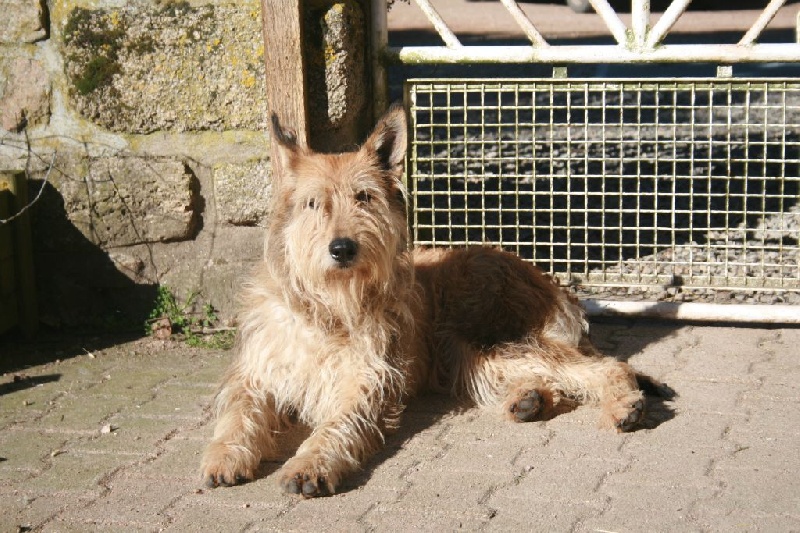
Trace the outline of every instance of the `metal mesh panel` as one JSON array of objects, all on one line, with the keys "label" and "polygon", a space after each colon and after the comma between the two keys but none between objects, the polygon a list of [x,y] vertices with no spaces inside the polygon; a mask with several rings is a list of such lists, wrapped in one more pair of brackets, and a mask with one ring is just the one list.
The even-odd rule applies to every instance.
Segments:
[{"label": "metal mesh panel", "polygon": [[412,201],[410,219],[414,243],[422,246],[497,245],[532,260],[567,283],[590,294],[652,297],[740,301],[744,296],[759,301],[800,303],[800,85],[796,81],[758,80],[543,80],[410,80],[407,85],[411,145],[408,178]]}]

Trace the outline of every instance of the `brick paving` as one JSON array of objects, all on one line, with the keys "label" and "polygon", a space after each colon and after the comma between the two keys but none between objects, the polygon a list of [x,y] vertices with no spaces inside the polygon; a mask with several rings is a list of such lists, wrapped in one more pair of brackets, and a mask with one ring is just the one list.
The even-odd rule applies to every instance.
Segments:
[{"label": "brick paving", "polygon": [[[307,501],[280,493],[274,478],[281,459],[264,463],[259,479],[243,486],[211,490],[202,488],[198,475],[199,456],[213,429],[209,406],[229,353],[189,348],[180,344],[146,339],[115,343],[92,340],[93,348],[46,343],[25,347],[28,359],[42,362],[25,367],[8,363],[18,359],[14,346],[0,345],[0,359],[7,369],[0,381],[0,531],[425,531],[429,530],[544,531],[800,531],[800,329],[719,327],[637,321],[596,324],[594,340],[606,351],[667,382],[679,395],[674,401],[653,404],[646,428],[624,436],[596,429],[597,410],[586,406],[543,423],[513,424],[437,396],[419,398],[410,406],[401,432],[389,438],[387,447],[333,497]],[[285,453],[302,435],[289,435]]]}]

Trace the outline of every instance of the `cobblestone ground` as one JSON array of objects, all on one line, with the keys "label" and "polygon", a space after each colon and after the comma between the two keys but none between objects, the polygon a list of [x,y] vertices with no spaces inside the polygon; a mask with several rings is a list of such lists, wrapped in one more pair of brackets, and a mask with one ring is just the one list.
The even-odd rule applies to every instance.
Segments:
[{"label": "cobblestone ground", "polygon": [[[515,425],[439,397],[421,397],[410,406],[401,432],[390,438],[387,447],[333,497],[307,501],[280,493],[275,481],[279,461],[264,463],[260,478],[244,486],[211,490],[202,488],[198,475],[199,456],[213,428],[209,407],[218,380],[230,354],[150,340],[66,347],[63,343],[42,343],[21,349],[0,344],[0,363],[6,367],[0,384],[0,531],[418,531],[422,530],[555,531],[800,531],[800,388],[800,330],[717,327],[637,322],[597,324],[594,339],[604,350],[667,382],[680,395],[674,401],[653,405],[646,429],[623,435],[597,430],[597,410],[585,406],[547,422]],[[30,366],[14,364],[21,350]]]}]

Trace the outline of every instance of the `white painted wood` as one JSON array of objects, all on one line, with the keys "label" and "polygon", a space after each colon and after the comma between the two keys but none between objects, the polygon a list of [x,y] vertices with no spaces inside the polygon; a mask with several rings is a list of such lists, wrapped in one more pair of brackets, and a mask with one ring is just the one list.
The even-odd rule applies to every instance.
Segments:
[{"label": "white painted wood", "polygon": [[685,12],[692,0],[673,0],[673,1],[648,34],[645,44],[645,49],[651,49],[660,44],[666,35],[671,29],[683,13]]},{"label": "white painted wood", "polygon": [[753,44],[764,29],[774,17],[785,2],[785,0],[772,0],[765,9],[750,29],[740,41],[738,44],[742,46],[748,46]]},{"label": "white painted wood", "polygon": [[513,0],[501,0],[502,4],[506,8],[517,23],[524,32],[534,47],[545,47],[549,45],[536,28],[527,16],[521,9],[517,3]]},{"label": "white painted wood", "polygon": [[599,63],[615,64],[626,63],[685,63],[689,62],[720,63],[775,62],[800,63],[800,44],[792,43],[782,44],[770,43],[750,46],[728,45],[669,45],[645,51],[630,50],[617,46],[592,45],[584,46],[551,46],[544,48],[534,48],[530,46],[465,46],[457,48],[431,47],[404,47],[387,49],[388,59],[410,64],[443,63],[549,63],[566,64]]},{"label": "white painted wood", "polygon": [[415,0],[416,3],[427,17],[448,48],[458,48],[462,46],[460,42],[455,35],[450,29],[440,15],[428,0]]},{"label": "white painted wood", "polygon": [[692,0],[674,0],[651,30],[650,26],[650,0],[632,0],[632,28],[627,28],[607,0],[590,0],[594,9],[603,20],[617,42],[617,46],[599,45],[575,45],[553,46],[546,41],[514,0],[500,0],[531,41],[531,46],[463,46],[428,0],[414,0],[445,42],[445,47],[392,47],[384,46],[378,51],[382,59],[413,64],[440,63],[551,63],[562,64],[601,63],[681,63],[702,62],[727,64],[765,62],[800,63],[800,42],[758,44],[756,40],[786,0],[771,0],[754,24],[737,45],[722,44],[660,45],[668,33],[685,11]]},{"label": "white painted wood", "polygon": [[581,301],[588,315],[593,316],[612,316],[621,317],[630,316],[706,322],[766,323],[775,324],[800,324],[800,306],[786,305],[730,304],[711,304],[690,302],[686,303],[676,302],[641,302],[586,299]]},{"label": "white painted wood", "polygon": [[632,46],[639,50],[644,49],[645,42],[649,28],[650,10],[650,0],[632,0],[632,27],[633,39]]}]

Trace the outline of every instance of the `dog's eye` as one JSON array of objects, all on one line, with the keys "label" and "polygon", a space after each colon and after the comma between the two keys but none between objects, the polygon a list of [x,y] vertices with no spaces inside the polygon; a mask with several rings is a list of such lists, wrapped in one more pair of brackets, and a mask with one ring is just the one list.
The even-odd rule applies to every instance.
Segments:
[{"label": "dog's eye", "polygon": [[357,193],[356,198],[357,202],[361,204],[368,204],[371,200],[372,198],[369,192],[365,191],[361,191]]},{"label": "dog's eye", "polygon": [[309,209],[316,209],[317,207],[317,203],[315,199],[314,198],[310,198],[308,199],[307,199],[305,207]]}]

